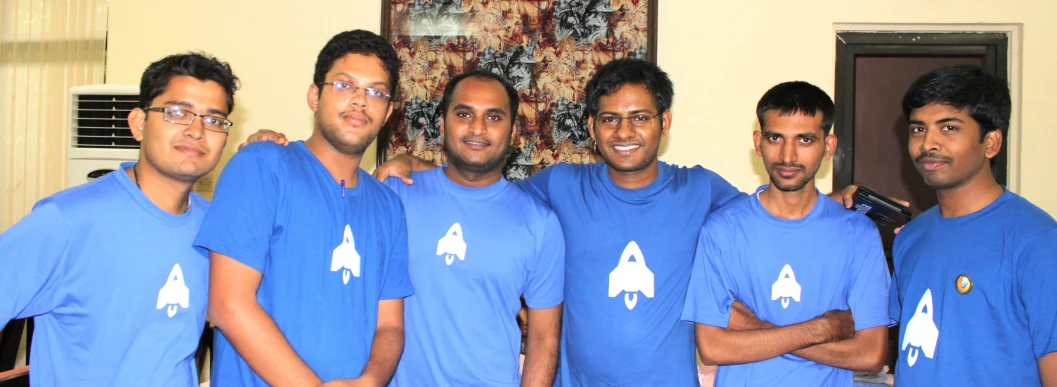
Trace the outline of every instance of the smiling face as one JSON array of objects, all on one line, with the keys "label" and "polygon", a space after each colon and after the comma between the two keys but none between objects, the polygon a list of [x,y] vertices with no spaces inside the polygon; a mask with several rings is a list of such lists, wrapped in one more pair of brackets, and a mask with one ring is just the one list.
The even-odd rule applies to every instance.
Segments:
[{"label": "smiling face", "polygon": [[490,79],[469,77],[462,80],[453,89],[448,109],[445,113],[441,123],[444,129],[444,144],[450,166],[465,174],[500,174],[512,144],[512,133],[514,113],[509,110],[511,105],[504,87],[500,82]]},{"label": "smiling face", "polygon": [[[148,112],[138,108],[129,113],[129,125],[134,138],[141,142],[140,157],[140,173],[158,173],[170,179],[192,184],[215,168],[228,137],[226,133],[205,130],[202,125],[203,117],[196,117],[190,125],[181,125],[168,122],[163,119],[165,113],[152,111]],[[213,81],[202,81],[190,76],[173,76],[169,82],[165,90],[151,101],[150,107],[179,107],[187,112],[226,118],[228,113],[227,95],[221,85]]]},{"label": "smiling face", "polygon": [[599,108],[597,117],[588,117],[588,123],[592,139],[597,143],[599,152],[612,172],[631,174],[651,171],[656,174],[658,152],[661,140],[668,132],[671,122],[671,111],[659,113],[653,97],[645,86],[633,84],[621,86],[617,91],[599,98]]},{"label": "smiling face", "polygon": [[388,85],[389,75],[380,59],[374,56],[358,54],[347,54],[334,62],[324,78],[324,82],[342,82],[352,87],[356,91],[348,92],[336,91],[332,84],[310,85],[307,96],[310,109],[315,112],[316,129],[331,147],[343,154],[353,156],[360,156],[376,137],[392,111],[392,104],[388,101],[383,103],[369,98],[364,88],[374,88],[388,94],[392,94],[392,87]]},{"label": "smiling face", "polygon": [[814,189],[814,180],[823,160],[828,160],[836,149],[837,139],[832,135],[826,135],[823,129],[823,113],[817,113],[811,116],[798,113],[783,115],[774,110],[769,110],[764,113],[763,125],[760,132],[754,132],[755,152],[762,157],[772,185],[784,192],[796,192],[805,189]]},{"label": "smiling face", "polygon": [[972,118],[967,109],[957,109],[947,105],[932,103],[911,111],[909,119],[909,130],[910,134],[909,151],[915,166],[927,184],[934,189],[942,190],[960,187],[972,181],[980,179],[991,179],[990,159],[997,155],[1001,147],[1002,133],[997,130],[989,131],[981,142],[981,128],[978,122]]}]

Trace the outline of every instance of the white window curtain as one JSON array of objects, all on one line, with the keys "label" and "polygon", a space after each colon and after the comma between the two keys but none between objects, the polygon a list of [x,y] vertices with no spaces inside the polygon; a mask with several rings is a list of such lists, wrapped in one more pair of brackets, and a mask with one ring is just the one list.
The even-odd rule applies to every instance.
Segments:
[{"label": "white window curtain", "polygon": [[103,83],[105,58],[108,0],[0,0],[4,3],[0,11],[0,232],[4,231],[28,213],[37,201],[65,188],[66,178],[66,154],[70,141],[69,126],[71,119],[68,97],[70,86]]}]

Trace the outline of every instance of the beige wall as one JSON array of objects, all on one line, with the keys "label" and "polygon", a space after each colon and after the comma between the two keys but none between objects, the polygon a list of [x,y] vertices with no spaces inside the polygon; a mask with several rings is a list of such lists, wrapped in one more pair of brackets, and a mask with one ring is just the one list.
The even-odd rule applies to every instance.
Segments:
[{"label": "beige wall", "polygon": [[[1052,214],[1057,214],[1057,190],[1049,187],[1050,160],[1043,145],[1057,143],[1057,133],[1045,115],[1054,100],[1049,91],[1057,89],[1057,22],[1057,6],[1050,0],[969,1],[939,0],[840,1],[832,0],[715,2],[709,1],[665,0],[660,4],[658,62],[669,72],[677,87],[674,126],[660,158],[678,164],[701,164],[716,171],[745,191],[766,181],[751,150],[755,103],[766,89],[779,82],[798,79],[814,83],[833,94],[836,25],[842,23],[903,23],[924,24],[987,23],[1023,25],[1020,101],[1020,193]],[[229,149],[256,128],[279,128],[299,140],[310,134],[311,117],[303,98],[311,76],[314,57],[329,36],[343,29],[361,28],[379,31],[381,0],[322,0],[299,3],[249,0],[168,2],[153,0],[111,0],[107,82],[134,83],[149,61],[178,50],[203,49],[231,62],[244,84],[237,98],[236,126]],[[203,26],[205,19],[175,16],[191,11],[220,14],[216,26]],[[828,191],[831,179],[830,167],[824,167],[819,186]],[[367,168],[374,155],[367,155]]]}]

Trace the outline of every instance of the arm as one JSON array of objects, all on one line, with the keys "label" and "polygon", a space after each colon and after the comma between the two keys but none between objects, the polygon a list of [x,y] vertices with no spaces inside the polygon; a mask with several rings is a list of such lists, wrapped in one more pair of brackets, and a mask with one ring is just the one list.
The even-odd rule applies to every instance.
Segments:
[{"label": "arm", "polygon": [[392,377],[401,355],[404,345],[403,298],[380,300],[378,304],[378,318],[377,329],[374,336],[370,353],[368,360],[358,381],[363,381],[363,385],[378,386],[385,386]]},{"label": "arm", "polygon": [[1037,360],[1041,381],[1043,387],[1057,387],[1057,352],[1052,352],[1045,355]]},{"label": "arm", "polygon": [[373,174],[374,177],[383,182],[389,177],[398,177],[406,184],[413,184],[413,180],[409,177],[411,173],[421,171],[437,168],[437,166],[427,161],[409,154],[399,154],[384,163],[376,168]]},{"label": "arm", "polygon": [[710,365],[742,364],[766,360],[814,345],[844,339],[851,336],[854,324],[848,311],[830,311],[821,316],[805,322],[781,327],[773,327],[750,330],[738,330],[730,328],[721,328],[704,324],[695,324],[695,334],[699,351],[703,362]]},{"label": "arm", "polygon": [[1057,227],[1037,234],[1027,245],[1017,259],[1017,292],[1022,306],[1011,306],[1024,308],[1028,319],[1028,328],[1032,343],[1032,349],[1038,365],[1042,385],[1046,387],[1057,387],[1057,295],[1057,285],[1052,280],[1052,273],[1057,272]]},{"label": "arm", "polygon": [[60,291],[68,264],[66,260],[68,243],[71,238],[69,229],[59,210],[53,203],[40,204],[22,219],[0,235],[0,329],[13,319],[26,318],[47,313],[59,305],[62,296]]},{"label": "arm", "polygon": [[545,309],[528,309],[528,330],[526,355],[522,382],[521,386],[535,386],[544,387],[553,385],[556,373],[558,354],[562,306],[560,304],[554,307]]},{"label": "arm", "polygon": [[[792,354],[814,362],[834,367],[856,371],[879,372],[883,366],[887,341],[887,326],[878,326],[857,331],[848,339],[820,344],[792,351]],[[730,325],[731,329],[747,330],[770,329],[777,328],[776,325],[760,320],[740,302],[735,302],[731,307],[731,314]]]},{"label": "arm", "polygon": [[282,386],[317,386],[322,382],[293,349],[275,323],[259,304],[256,298],[256,293],[261,280],[261,273],[227,256],[211,251],[210,256],[209,304],[208,313],[209,319],[224,335],[252,369],[269,385]]}]

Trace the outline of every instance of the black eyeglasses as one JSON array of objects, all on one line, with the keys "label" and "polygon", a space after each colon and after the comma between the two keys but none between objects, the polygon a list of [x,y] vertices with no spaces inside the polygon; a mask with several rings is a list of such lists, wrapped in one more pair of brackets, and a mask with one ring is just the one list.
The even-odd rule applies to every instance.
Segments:
[{"label": "black eyeglasses", "polygon": [[144,110],[163,113],[163,121],[181,125],[192,125],[196,117],[202,117],[202,124],[205,130],[227,134],[233,123],[225,118],[211,115],[203,115],[192,112],[178,106],[171,106],[167,107],[149,107]]},{"label": "black eyeglasses", "polygon": [[654,115],[640,114],[635,114],[627,117],[623,117],[616,115],[606,115],[599,117],[596,121],[598,126],[608,129],[614,129],[620,126],[621,122],[626,119],[631,127],[638,128],[646,127],[653,119],[661,115],[659,113]]}]

